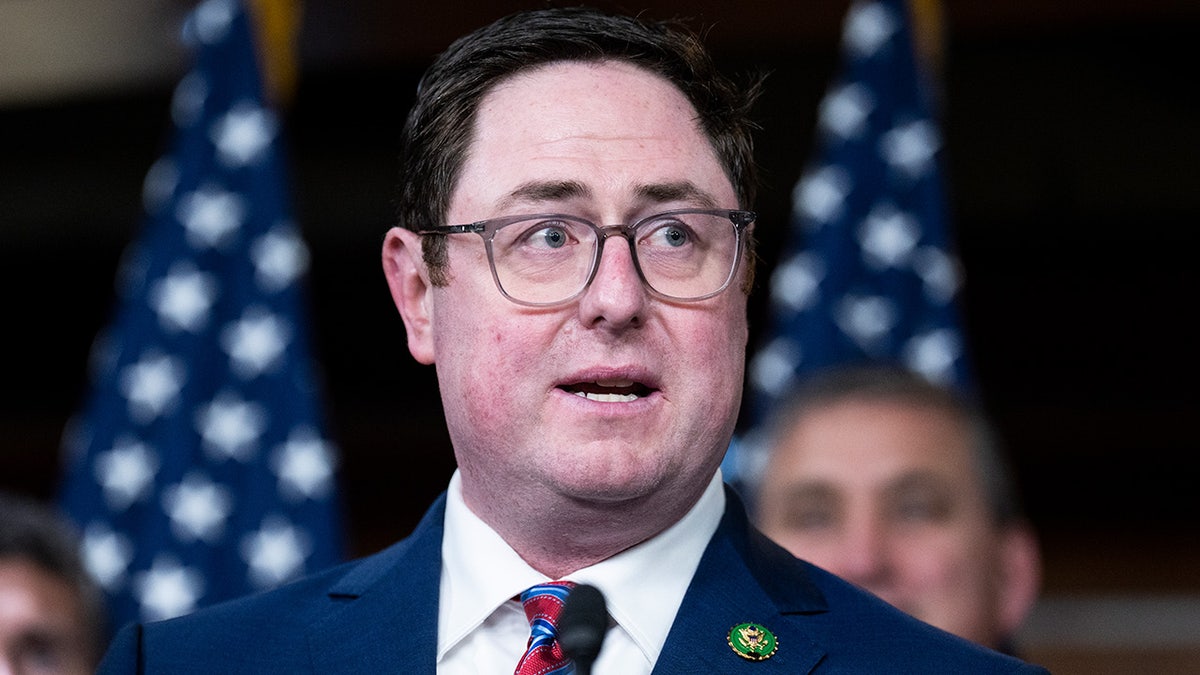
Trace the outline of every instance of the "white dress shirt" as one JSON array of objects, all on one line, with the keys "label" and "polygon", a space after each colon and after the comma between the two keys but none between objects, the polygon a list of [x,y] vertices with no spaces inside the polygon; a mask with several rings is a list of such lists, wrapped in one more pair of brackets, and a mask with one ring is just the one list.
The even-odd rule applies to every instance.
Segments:
[{"label": "white dress shirt", "polygon": [[[462,498],[460,476],[456,470],[448,489],[442,550],[437,656],[438,675],[511,675],[524,652],[530,631],[522,606],[513,598],[529,587],[549,580],[522,560],[504,540],[469,509]],[[726,502],[719,470],[693,508],[678,522],[655,537],[603,561],[566,576],[567,580],[594,585],[603,592],[612,621],[592,673],[596,675],[648,675],[654,666],[701,557],[724,512]]]}]

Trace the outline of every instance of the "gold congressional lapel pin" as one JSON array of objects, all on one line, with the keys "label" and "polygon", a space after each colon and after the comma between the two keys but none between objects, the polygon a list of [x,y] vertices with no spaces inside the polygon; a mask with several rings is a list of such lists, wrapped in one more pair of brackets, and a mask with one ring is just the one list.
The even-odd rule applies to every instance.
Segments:
[{"label": "gold congressional lapel pin", "polygon": [[736,654],[746,659],[754,661],[763,661],[774,655],[778,647],[777,637],[769,630],[760,624],[748,622],[736,625],[730,630],[727,639],[729,645]]}]

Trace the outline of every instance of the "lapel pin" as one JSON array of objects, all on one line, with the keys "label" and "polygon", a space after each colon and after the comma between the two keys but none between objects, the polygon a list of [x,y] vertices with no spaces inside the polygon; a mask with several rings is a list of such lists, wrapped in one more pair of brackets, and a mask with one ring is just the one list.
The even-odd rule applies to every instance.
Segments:
[{"label": "lapel pin", "polygon": [[777,638],[772,632],[760,624],[747,622],[736,625],[729,632],[727,640],[729,645],[736,654],[746,659],[754,661],[763,661],[774,655],[778,647]]}]

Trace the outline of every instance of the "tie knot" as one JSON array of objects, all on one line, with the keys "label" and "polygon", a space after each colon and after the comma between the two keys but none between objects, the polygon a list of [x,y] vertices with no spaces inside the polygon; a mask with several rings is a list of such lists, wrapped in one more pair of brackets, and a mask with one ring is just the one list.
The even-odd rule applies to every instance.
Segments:
[{"label": "tie knot", "polygon": [[522,593],[520,597],[527,617],[532,627],[537,628],[538,624],[543,624],[549,629],[549,633],[553,635],[566,597],[575,586],[575,582],[565,581],[552,581],[531,587]]},{"label": "tie knot", "polygon": [[531,627],[530,637],[526,651],[515,671],[515,675],[568,675],[574,669],[557,641],[557,622],[566,598],[575,585],[572,581],[553,581],[531,587],[522,593],[520,598]]}]

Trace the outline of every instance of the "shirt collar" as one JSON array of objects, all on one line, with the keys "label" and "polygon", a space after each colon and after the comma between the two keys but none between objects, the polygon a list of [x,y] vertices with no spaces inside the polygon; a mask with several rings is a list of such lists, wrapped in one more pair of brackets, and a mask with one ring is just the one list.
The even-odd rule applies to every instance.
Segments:
[{"label": "shirt collar", "polygon": [[[490,527],[471,511],[462,498],[460,473],[457,469],[451,478],[447,493],[442,550],[442,573],[440,583],[438,655],[439,662],[449,650],[483,623],[497,608],[529,587],[546,580],[545,576],[533,569]],[[484,566],[478,561],[488,561]]]},{"label": "shirt collar", "polygon": [[[596,586],[605,596],[609,613],[642,651],[650,664],[655,663],[704,551],[723,514],[726,501],[719,469],[696,504],[676,523],[658,535],[608,559],[569,575],[567,579]],[[438,652],[439,659],[486,620],[498,607],[530,586],[547,581],[546,577],[529,566],[498,534],[471,511],[462,499],[460,474],[456,470],[448,488],[442,553],[443,567],[440,585]]]}]

